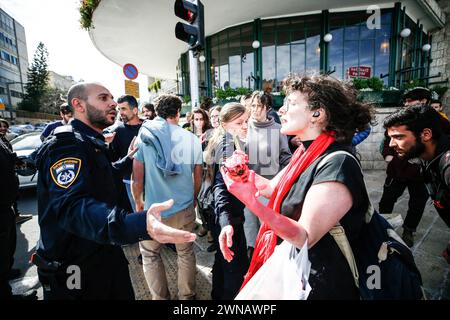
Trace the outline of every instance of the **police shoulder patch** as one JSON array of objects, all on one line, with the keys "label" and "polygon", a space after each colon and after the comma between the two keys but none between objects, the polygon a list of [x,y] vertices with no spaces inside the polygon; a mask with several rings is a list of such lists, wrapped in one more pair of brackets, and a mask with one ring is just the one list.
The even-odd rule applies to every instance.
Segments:
[{"label": "police shoulder patch", "polygon": [[55,184],[62,188],[66,189],[70,187],[74,182],[78,176],[81,168],[81,159],[75,158],[65,158],[60,160],[53,164],[50,168],[50,174]]}]

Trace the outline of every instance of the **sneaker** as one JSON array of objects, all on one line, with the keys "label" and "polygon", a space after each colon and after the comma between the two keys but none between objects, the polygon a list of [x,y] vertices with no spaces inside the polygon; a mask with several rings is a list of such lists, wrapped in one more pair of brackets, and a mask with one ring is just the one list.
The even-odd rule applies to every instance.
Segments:
[{"label": "sneaker", "polygon": [[414,244],[414,239],[413,232],[409,230],[405,229],[404,230],[402,236],[402,238],[406,245],[411,248]]},{"label": "sneaker", "polygon": [[447,261],[448,264],[450,264],[450,253],[449,249],[446,248],[442,253],[443,258]]},{"label": "sneaker", "polygon": [[13,268],[9,271],[8,276],[8,280],[12,280],[16,279],[20,277],[22,273],[20,269]]},{"label": "sneaker", "polygon": [[21,301],[30,300],[36,300],[38,299],[37,295],[37,291],[36,290],[32,290],[20,295],[12,295],[12,300],[17,300]]},{"label": "sneaker", "polygon": [[19,214],[17,215],[16,216],[16,224],[21,224],[31,219],[32,219],[33,216],[30,214],[31,215]]}]

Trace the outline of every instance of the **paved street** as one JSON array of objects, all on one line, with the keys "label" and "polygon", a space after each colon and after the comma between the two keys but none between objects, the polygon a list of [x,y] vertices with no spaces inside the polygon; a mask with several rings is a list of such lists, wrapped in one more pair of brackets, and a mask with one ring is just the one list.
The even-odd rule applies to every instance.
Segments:
[{"label": "paved street", "polygon": [[[450,239],[450,231],[441,220],[430,203],[428,203],[423,217],[415,237],[415,244],[413,251],[418,267],[422,274],[424,286],[428,299],[443,299],[448,300],[450,296],[450,267],[445,260],[441,257],[441,253]],[[37,220],[37,210],[36,195],[32,189],[24,192],[19,203],[20,210],[25,213],[34,213],[34,218],[17,228],[18,234],[15,267],[24,271],[23,278],[16,280],[12,282],[14,291],[18,293],[31,288],[39,288],[36,272],[36,268],[28,266],[28,260],[38,238],[39,234]],[[209,295],[211,283],[211,271],[214,255],[206,251],[207,246],[206,237],[196,240],[195,250],[197,255],[197,273],[198,299],[209,299]],[[149,299],[150,297],[141,268],[136,259],[138,252],[137,244],[123,248],[130,262],[130,270],[137,299]],[[384,170],[367,170],[366,175],[366,182],[370,192],[371,199],[376,208],[381,195],[385,176]],[[176,282],[176,255],[165,247],[162,254],[166,264],[172,298],[176,298],[175,286]],[[405,215],[409,195],[405,192],[396,205],[394,211]],[[42,300],[42,292],[40,288],[39,296]]]}]

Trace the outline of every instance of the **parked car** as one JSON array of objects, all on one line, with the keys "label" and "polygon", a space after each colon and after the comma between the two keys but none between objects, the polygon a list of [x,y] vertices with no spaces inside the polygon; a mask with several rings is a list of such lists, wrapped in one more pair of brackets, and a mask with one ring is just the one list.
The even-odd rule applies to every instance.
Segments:
[{"label": "parked car", "polygon": [[29,157],[42,143],[40,139],[40,132],[32,132],[30,133],[24,134],[12,140],[11,143],[13,150],[16,154],[24,163],[24,167],[18,170],[17,171],[19,179],[19,188],[21,189],[33,187],[36,187],[38,174],[33,165]]}]

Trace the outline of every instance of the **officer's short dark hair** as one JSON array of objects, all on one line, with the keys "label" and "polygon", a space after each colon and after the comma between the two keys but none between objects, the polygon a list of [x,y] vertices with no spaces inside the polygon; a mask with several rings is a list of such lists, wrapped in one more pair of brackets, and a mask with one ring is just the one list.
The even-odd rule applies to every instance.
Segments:
[{"label": "officer's short dark hair", "polygon": [[182,102],[180,98],[174,95],[170,94],[164,94],[157,98],[156,103],[155,110],[157,115],[165,119],[169,118],[173,118],[177,116],[178,112],[181,111],[182,106]]},{"label": "officer's short dark hair", "polygon": [[60,112],[66,115],[66,114],[73,113],[73,109],[68,103],[64,103],[62,104],[61,104],[59,108]]},{"label": "officer's short dark hair", "polygon": [[87,89],[88,83],[77,83],[70,88],[68,92],[68,104],[72,109],[71,101],[75,98],[85,101],[87,100]]},{"label": "officer's short dark hair", "polygon": [[383,124],[385,129],[405,125],[408,130],[412,132],[418,139],[425,128],[431,129],[433,136],[432,136],[434,140],[438,140],[442,134],[442,129],[441,118],[438,112],[430,106],[426,105],[427,106],[414,106],[406,108],[403,108],[390,115],[385,119]]},{"label": "officer's short dark hair", "polygon": [[138,103],[135,97],[131,95],[121,95],[117,100],[117,104],[127,102],[130,107],[130,109],[137,108],[138,108]]}]

